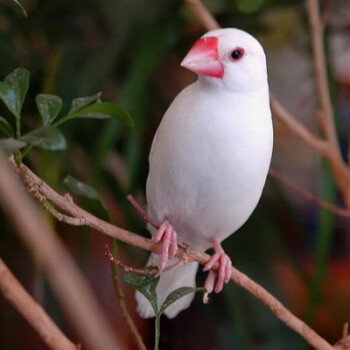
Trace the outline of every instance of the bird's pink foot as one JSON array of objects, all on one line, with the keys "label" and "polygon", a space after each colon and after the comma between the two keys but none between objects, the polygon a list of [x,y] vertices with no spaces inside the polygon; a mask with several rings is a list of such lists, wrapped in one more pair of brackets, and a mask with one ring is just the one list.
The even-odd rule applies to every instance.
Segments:
[{"label": "bird's pink foot", "polygon": [[159,264],[159,274],[164,270],[168,258],[173,258],[176,254],[178,248],[177,237],[177,233],[173,228],[168,221],[164,221],[159,227],[156,233],[153,238],[154,242],[158,243],[161,242],[162,246],[161,258]]},{"label": "bird's pink foot", "polygon": [[[208,302],[208,294],[214,291],[218,293],[223,289],[224,283],[226,283],[230,280],[232,267],[232,263],[229,257],[224,251],[220,243],[216,240],[214,240],[214,249],[215,253],[214,254],[204,267],[202,271],[210,271],[204,285],[207,291],[203,297],[203,302],[206,303]],[[217,272],[211,270],[211,269],[217,261],[219,264],[219,268]]]}]

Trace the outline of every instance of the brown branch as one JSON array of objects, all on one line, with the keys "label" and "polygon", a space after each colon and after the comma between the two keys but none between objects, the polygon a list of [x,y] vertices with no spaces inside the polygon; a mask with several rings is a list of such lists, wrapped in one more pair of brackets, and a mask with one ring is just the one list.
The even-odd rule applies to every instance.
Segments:
[{"label": "brown branch", "polygon": [[[160,254],[160,246],[156,244],[150,239],[145,238],[131,232],[112,225],[92,215],[57,193],[42,180],[35,175],[29,168],[22,164],[19,169],[19,172],[26,177],[26,184],[30,184],[38,189],[41,193],[58,207],[63,210],[71,216],[84,217],[86,225],[93,228],[102,233],[122,241],[128,244]],[[231,278],[235,283],[248,291],[257,298],[264,304],[283,322],[292,329],[299,334],[311,345],[317,349],[324,350],[332,350],[332,346],[323,339],[301,320],[294,315],[274,297],[262,287],[258,284],[250,279],[244,274],[235,268],[233,268]],[[196,261],[204,266],[211,257],[207,254],[192,248],[187,245],[185,249],[180,246],[176,255],[180,260],[191,261]],[[215,264],[214,269],[218,269],[218,264]]]},{"label": "brown branch", "polygon": [[[130,272],[145,275],[156,275],[160,272],[158,268],[150,269],[140,269],[129,266],[123,263],[119,260],[115,258],[114,257],[110,251],[108,245],[105,246],[106,250],[105,255],[109,260],[112,264],[119,268],[120,268],[125,272]],[[179,260],[175,263],[171,265],[164,268],[163,271],[164,272],[174,269],[189,263],[189,262],[194,261],[185,256],[181,259],[177,259]]]},{"label": "brown branch", "polygon": [[27,321],[36,331],[44,342],[50,349],[57,350],[76,350],[80,348],[80,346],[76,345],[69,340],[56,325],[45,311],[31,296],[12,273],[0,257],[0,290],[5,298]]},{"label": "brown branch", "polygon": [[317,197],[308,191],[302,188],[274,169],[270,168],[269,175],[275,178],[282,183],[287,187],[321,207],[322,207],[332,212],[337,215],[345,218],[350,219],[350,210],[345,209],[323,200]]},{"label": "brown branch", "polygon": [[142,207],[135,199],[131,194],[128,194],[127,197],[128,201],[132,204],[135,209],[144,221],[152,226],[153,226],[153,228],[157,229],[159,228],[157,224],[152,220]]},{"label": "brown branch", "polygon": [[273,94],[270,94],[270,102],[272,113],[276,117],[295,134],[301,138],[305,142],[319,153],[324,156],[328,156],[329,148],[327,142],[314,135],[303,126],[291,113],[287,111],[279,101],[275,98]]},{"label": "brown branch", "polygon": [[342,339],[335,344],[334,349],[337,350],[349,350],[350,348],[350,341],[349,328],[349,324],[347,323],[345,323],[343,329],[343,334]]},{"label": "brown branch", "polygon": [[342,158],[338,142],[334,120],[333,110],[329,90],[325,52],[323,47],[324,37],[323,23],[320,14],[318,0],[306,0],[306,7],[309,20],[311,35],[311,42],[313,51],[316,86],[320,104],[322,111],[320,117],[323,118],[324,132],[330,148],[327,158],[331,166],[334,178],[345,202],[348,208],[350,208],[350,202],[348,186],[348,170],[346,165]]},{"label": "brown branch", "polygon": [[114,257],[110,250],[108,245],[106,243],[105,247],[106,251],[105,250],[105,255],[111,263],[112,267],[113,265],[121,269],[125,272],[129,272],[134,273],[145,275],[154,275],[158,272],[158,268],[150,269],[140,269],[129,266],[123,263],[119,260]]},{"label": "brown branch", "polygon": [[[11,164],[0,152],[0,202],[5,213],[11,221],[19,236],[42,262],[42,268],[67,316],[67,320],[70,321],[81,338],[81,342],[92,349],[106,349],[110,350],[126,348],[123,343],[123,337],[117,340],[116,331],[112,329],[95,298],[90,287],[52,228],[44,218],[36,205],[23,189],[23,185],[19,182]],[[35,188],[39,191],[38,184],[43,182],[36,177],[36,182],[31,181],[27,182],[28,189]],[[22,177],[27,171],[24,164],[21,168]],[[67,204],[72,202],[66,197],[61,196]],[[78,210],[73,216],[81,217]],[[47,197],[44,192],[40,191],[43,196]]]},{"label": "brown branch", "polygon": [[187,5],[192,11],[195,15],[199,21],[204,27],[206,30],[211,31],[209,30],[219,29],[220,27],[218,23],[207,8],[204,6],[200,0],[184,0]]}]

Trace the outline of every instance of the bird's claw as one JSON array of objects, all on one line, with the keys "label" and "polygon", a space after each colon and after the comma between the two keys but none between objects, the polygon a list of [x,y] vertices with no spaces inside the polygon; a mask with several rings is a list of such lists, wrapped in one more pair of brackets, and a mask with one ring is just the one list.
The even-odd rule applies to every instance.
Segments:
[{"label": "bird's claw", "polygon": [[159,227],[153,239],[155,243],[161,242],[162,246],[162,250],[159,265],[159,269],[158,273],[161,273],[164,269],[168,258],[172,258],[175,256],[178,249],[177,237],[177,233],[168,221],[164,221]]},{"label": "bird's claw", "polygon": [[[219,293],[223,289],[224,283],[226,283],[230,280],[232,267],[232,263],[229,257],[224,251],[222,247],[219,242],[215,240],[214,243],[214,247],[215,253],[206,264],[203,269],[203,271],[210,271],[204,285],[207,291],[203,297],[203,302],[206,303],[208,302],[208,295],[212,292]],[[219,263],[219,267],[216,273],[211,269],[217,261]]]}]

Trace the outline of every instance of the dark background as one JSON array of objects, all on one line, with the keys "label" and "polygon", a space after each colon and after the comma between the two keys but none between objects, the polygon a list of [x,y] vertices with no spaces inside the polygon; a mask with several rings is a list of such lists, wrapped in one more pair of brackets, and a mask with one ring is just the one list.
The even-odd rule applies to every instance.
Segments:
[{"label": "dark background", "polygon": [[[40,120],[33,100],[38,93],[52,93],[62,97],[66,112],[72,98],[91,95],[101,90],[103,101],[115,101],[128,110],[136,126],[130,130],[117,121],[101,121],[78,119],[61,127],[68,141],[68,151],[52,152],[32,149],[25,162],[55,189],[64,192],[63,179],[68,173],[98,189],[111,212],[114,224],[147,235],[143,224],[124,197],[131,192],[142,201],[148,168],[147,158],[153,136],[164,111],[178,92],[196,78],[193,74],[181,68],[179,64],[191,45],[205,31],[182,1],[164,0],[68,0],[52,1],[28,0],[22,2],[28,13],[28,19],[24,18],[10,1],[0,2],[0,80],[17,67],[25,67],[31,72],[31,83],[23,111],[23,130],[29,130],[37,126]],[[339,340],[344,322],[350,321],[350,223],[320,208],[269,177],[260,203],[248,222],[239,231],[224,242],[224,248],[231,257],[234,265],[266,288],[295,313],[331,342]],[[213,0],[204,2],[222,26],[238,27],[251,33],[261,41],[267,53],[271,92],[313,132],[319,133],[315,116],[316,99],[308,25],[303,0]],[[307,349],[306,343],[274,317],[272,313],[253,297],[230,282],[221,294],[213,296],[209,305],[203,306],[199,294],[190,308],[173,320],[162,318],[161,349]],[[86,276],[115,328],[122,329],[130,349],[137,349],[122,319],[113,287],[110,266],[104,255],[104,244],[110,240],[89,229],[60,224],[47,215]],[[335,0],[325,36],[331,90],[340,142],[346,154],[349,130],[350,42],[350,5],[345,1]],[[275,121],[275,142],[272,166],[316,195],[339,205],[340,200],[327,164],[312,150],[279,123]],[[75,342],[80,341],[70,327],[40,270],[41,261],[20,242],[4,215],[0,210],[0,255],[29,292],[48,312],[65,333]],[[0,296],[0,348],[5,350],[22,349],[47,349],[32,329],[4,299]],[[153,343],[153,322],[140,319],[134,311],[133,291],[125,286],[128,305],[149,349]],[[143,266],[147,253],[120,244],[121,259],[134,266]],[[93,203],[76,199],[79,204],[100,215]],[[205,275],[198,273],[198,283],[203,283]],[[0,114],[6,109],[1,103]]]}]

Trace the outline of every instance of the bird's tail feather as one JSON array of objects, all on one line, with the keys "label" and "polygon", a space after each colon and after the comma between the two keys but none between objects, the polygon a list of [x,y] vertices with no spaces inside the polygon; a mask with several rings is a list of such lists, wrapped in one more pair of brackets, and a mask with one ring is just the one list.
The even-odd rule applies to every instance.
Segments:
[{"label": "bird's tail feather", "polygon": [[[158,309],[159,309],[169,294],[176,289],[182,287],[195,287],[196,285],[195,279],[198,268],[198,263],[193,262],[168,271],[162,272],[157,287]],[[166,309],[165,313],[167,317],[172,318],[176,316],[181,311],[189,306],[194,297],[194,292],[181,298]],[[138,306],[138,311],[141,317],[147,318],[154,317],[154,312],[149,302],[138,290],[136,293],[136,298]],[[167,262],[167,267],[175,263],[177,259],[172,259]],[[150,259],[148,265],[154,265],[154,254]]]}]

